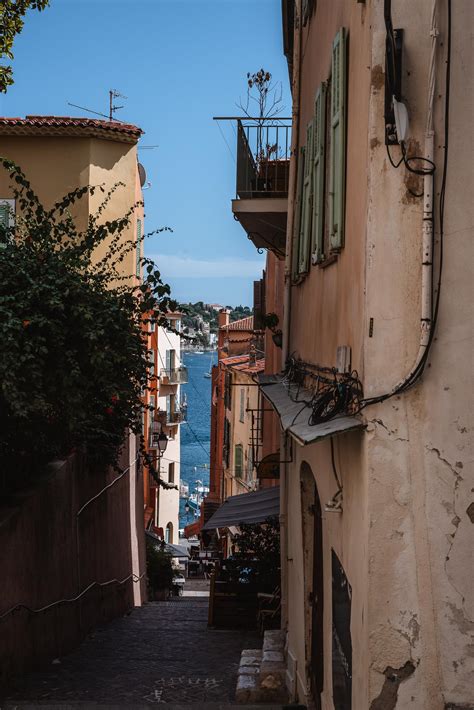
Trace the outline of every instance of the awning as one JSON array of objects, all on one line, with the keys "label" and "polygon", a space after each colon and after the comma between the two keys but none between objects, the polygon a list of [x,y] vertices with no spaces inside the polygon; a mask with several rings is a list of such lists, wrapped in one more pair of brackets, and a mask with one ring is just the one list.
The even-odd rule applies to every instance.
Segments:
[{"label": "awning", "polygon": [[329,437],[366,427],[363,421],[358,415],[347,415],[339,416],[321,424],[309,425],[310,408],[304,404],[311,402],[312,392],[293,384],[285,386],[280,379],[273,375],[260,375],[258,379],[261,391],[264,396],[270,403],[280,417],[282,429],[289,434],[301,445],[308,445]]},{"label": "awning", "polygon": [[189,558],[190,556],[189,552],[185,546],[178,545],[174,545],[170,543],[165,542],[161,539],[154,533],[146,529],[145,533],[158,547],[163,547],[164,551],[170,555],[174,558]]},{"label": "awning", "polygon": [[202,530],[208,530],[232,526],[238,526],[242,523],[255,523],[264,522],[267,518],[279,515],[280,505],[280,491],[279,487],[271,487],[258,491],[229,497],[219,508],[203,527]]}]

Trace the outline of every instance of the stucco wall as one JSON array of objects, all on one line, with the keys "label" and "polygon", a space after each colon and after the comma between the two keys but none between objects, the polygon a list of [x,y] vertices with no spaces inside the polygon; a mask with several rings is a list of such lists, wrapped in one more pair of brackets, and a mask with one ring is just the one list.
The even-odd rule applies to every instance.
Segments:
[{"label": "stucco wall", "polygon": [[[448,707],[472,707],[472,648],[469,635],[473,631],[472,548],[468,541],[472,532],[472,407],[467,394],[472,391],[473,254],[472,181],[472,133],[466,128],[472,121],[472,58],[469,41],[474,6],[467,0],[453,3],[451,99],[442,289],[436,336],[422,381],[409,392],[364,410],[368,430],[335,438],[335,463],[343,484],[343,514],[323,512],[325,600],[324,629],[325,643],[323,709],[332,710],[330,548],[339,556],[352,588],[351,632],[353,649],[352,703],[354,708],[443,710]],[[349,29],[349,60],[346,243],[336,262],[323,269],[314,266],[302,284],[292,288],[290,351],[316,364],[335,365],[336,345],[352,346],[352,366],[360,372],[366,396],[387,392],[411,370],[418,350],[420,323],[422,200],[409,193],[422,191],[421,181],[400,167],[397,171],[390,166],[385,148],[383,111],[385,36],[382,0],[361,4],[342,2],[319,3],[308,29],[303,30],[302,129],[309,119],[316,86],[329,70],[331,40],[342,24]],[[323,507],[336,490],[328,442],[302,448],[294,443],[288,483],[289,578],[288,585],[288,652],[297,662],[298,699],[307,700],[307,640],[312,629],[303,608],[309,605],[305,583],[299,470],[304,460],[312,469]],[[393,0],[393,25],[405,29],[403,88],[410,119],[409,155],[423,154],[429,56],[431,4]],[[447,2],[438,2],[440,40],[435,105],[436,207],[438,211],[443,157]],[[436,242],[435,266],[439,264],[439,231]]]},{"label": "stucco wall", "polygon": [[[125,215],[135,203],[141,199],[141,191],[137,185],[137,156],[136,145],[114,141],[91,138],[37,136],[1,136],[0,155],[12,160],[20,166],[43,205],[48,208],[70,191],[87,185],[104,186],[104,194],[99,190],[92,196],[86,195],[70,209],[75,218],[78,229],[86,229],[89,214],[94,213],[109,190],[117,183],[121,182],[125,185],[118,187],[103,213],[101,221],[116,219]],[[9,175],[1,168],[0,173],[0,198],[12,197]],[[136,217],[143,217],[143,209],[138,207],[131,220],[131,224],[123,234],[123,240],[136,238]],[[120,268],[124,274],[135,274],[135,253],[133,249],[125,258]],[[97,251],[96,258],[101,259],[107,250],[105,242]]]},{"label": "stucco wall", "polygon": [[[467,392],[472,391],[473,256],[472,165],[466,158],[472,151],[472,132],[466,129],[472,121],[472,73],[465,70],[472,65],[469,31],[473,23],[473,5],[466,0],[452,4],[451,100],[443,267],[440,308],[435,340],[422,382],[407,394],[367,410],[368,429],[370,534],[369,651],[372,666],[369,698],[382,697],[387,665],[398,669],[410,660],[415,667],[411,675],[400,685],[398,707],[409,707],[413,696],[420,707],[439,709],[446,703],[472,702],[472,675],[474,667],[468,632],[473,630],[472,547],[468,541],[473,529],[467,510],[472,497],[472,409]],[[390,390],[413,366],[418,348],[420,307],[422,203],[408,192],[410,175],[404,170],[395,171],[388,163],[383,142],[383,91],[377,78],[372,84],[370,107],[370,139],[369,189],[374,196],[369,202],[366,262],[365,389],[368,395]],[[393,3],[394,26],[405,28],[404,87],[410,118],[409,151],[423,154],[428,72],[430,3],[417,4],[399,0]],[[443,159],[447,2],[438,2],[439,47],[435,110],[435,196],[439,197]],[[384,61],[383,3],[376,4],[373,20],[372,76],[378,78]],[[436,211],[435,269],[439,263],[439,219]],[[373,338],[368,338],[368,318],[374,318]]]},{"label": "stucco wall", "polygon": [[[257,417],[258,401],[259,401],[258,390],[250,375],[231,370],[232,374],[232,410],[226,414],[231,420],[231,439],[230,464],[226,474],[231,480],[231,495],[237,495],[248,492],[248,487],[255,473],[252,473],[249,479],[248,461],[251,454],[252,416],[252,409],[254,417]],[[243,464],[242,483],[235,476],[235,447],[239,443],[243,448]],[[244,401],[243,422],[240,417],[241,409],[240,400],[242,389],[244,393]],[[254,438],[258,439],[255,431]]]},{"label": "stucco wall", "polygon": [[[38,609],[60,600],[72,599],[94,582],[122,581],[134,572],[131,544],[130,511],[130,476],[141,478],[135,466],[77,516],[81,507],[117,476],[115,472],[93,472],[85,468],[77,457],[71,457],[66,461],[56,462],[36,485],[0,508],[0,564],[2,571],[2,586],[0,616],[18,604],[26,605],[0,619],[0,685],[10,677],[49,663],[55,658],[63,656],[81,641],[93,627],[123,613],[134,606],[133,582],[129,580],[123,584],[112,583],[102,587],[93,586],[79,601],[62,603],[39,613],[31,613],[25,608]],[[128,466],[128,450],[124,450],[122,461],[124,469]]]},{"label": "stucco wall", "polygon": [[[164,481],[168,482],[169,463],[174,462],[174,484],[178,489],[167,490],[161,487],[158,492],[157,525],[163,528],[164,533],[169,522],[173,527],[173,543],[179,543],[179,494],[180,472],[180,431],[181,423],[165,429],[169,440],[167,448],[160,462],[160,475]],[[175,350],[175,368],[179,368],[182,363],[180,349],[180,336],[159,326],[157,333],[158,354],[157,359],[157,373],[165,370],[167,365],[166,356],[166,350]],[[166,411],[166,396],[175,394],[179,404],[181,389],[180,385],[164,385],[160,379],[158,404],[161,411]]]}]

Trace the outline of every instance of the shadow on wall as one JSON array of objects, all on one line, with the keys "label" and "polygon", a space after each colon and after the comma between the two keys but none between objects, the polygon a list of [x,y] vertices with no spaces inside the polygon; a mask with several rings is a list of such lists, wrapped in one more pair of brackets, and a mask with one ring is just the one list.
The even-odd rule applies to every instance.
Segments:
[{"label": "shadow on wall", "polygon": [[[10,499],[8,505],[0,507],[0,567],[2,571],[2,585],[0,604],[0,688],[15,676],[46,664],[76,647],[92,628],[121,614],[133,606],[133,587],[130,533],[130,498],[128,473],[77,515],[83,505],[118,476],[114,471],[89,471],[77,454],[64,461],[52,463],[33,487]],[[124,450],[121,462],[123,471],[128,465],[128,450]]]}]

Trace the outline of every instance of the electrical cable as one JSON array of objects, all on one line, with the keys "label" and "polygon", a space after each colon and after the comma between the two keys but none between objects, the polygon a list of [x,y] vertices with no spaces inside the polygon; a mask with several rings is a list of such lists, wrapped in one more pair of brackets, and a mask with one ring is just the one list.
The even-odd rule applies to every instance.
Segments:
[{"label": "electrical cable", "polygon": [[[439,201],[439,262],[436,298],[434,304],[432,323],[428,342],[424,353],[413,373],[392,391],[386,394],[366,399],[361,402],[360,410],[371,404],[379,403],[393,396],[404,392],[416,383],[423,373],[430,353],[436,330],[438,320],[442,278],[444,245],[444,217],[449,148],[449,120],[450,98],[451,70],[452,26],[452,0],[448,0],[448,18],[445,93],[444,150],[443,167]],[[435,232],[433,227],[433,241]]]},{"label": "electrical cable", "polygon": [[338,486],[339,491],[342,491],[342,484],[337,472],[336,465],[335,466],[334,444],[333,438],[331,435],[330,439],[331,455],[331,460],[333,472],[335,478]]}]

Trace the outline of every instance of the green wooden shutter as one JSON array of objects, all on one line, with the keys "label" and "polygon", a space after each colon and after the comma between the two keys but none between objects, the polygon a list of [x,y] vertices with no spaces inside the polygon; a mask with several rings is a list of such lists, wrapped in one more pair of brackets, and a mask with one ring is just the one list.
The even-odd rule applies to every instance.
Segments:
[{"label": "green wooden shutter", "polygon": [[141,219],[137,219],[137,231],[136,254],[136,276],[139,278],[141,274],[141,248],[142,226]]},{"label": "green wooden shutter", "polygon": [[243,450],[242,445],[239,444],[234,447],[234,474],[236,478],[242,478],[243,472]]},{"label": "green wooden shutter", "polygon": [[304,167],[304,176],[302,196],[301,216],[298,261],[298,274],[303,274],[307,272],[309,267],[309,242],[311,230],[312,196],[312,165],[313,143],[313,121],[307,126],[306,157]]},{"label": "green wooden shutter", "polygon": [[299,244],[301,217],[302,197],[303,183],[305,164],[305,147],[300,147],[298,164],[297,187],[297,191],[294,209],[295,209],[294,229],[293,234],[292,265],[293,278],[297,280],[298,274],[298,266]]},{"label": "green wooden shutter", "polygon": [[326,83],[322,83],[317,91],[315,99],[315,106],[313,136],[313,199],[312,222],[311,250],[313,263],[318,263],[322,261],[324,257],[324,193],[325,171],[326,131],[326,102],[327,88]]},{"label": "green wooden shutter", "polygon": [[333,42],[332,55],[332,67],[331,116],[331,141],[330,152],[331,156],[330,171],[330,183],[329,194],[330,200],[329,231],[331,248],[338,249],[344,245],[345,180],[346,135],[346,29],[341,27]]}]

